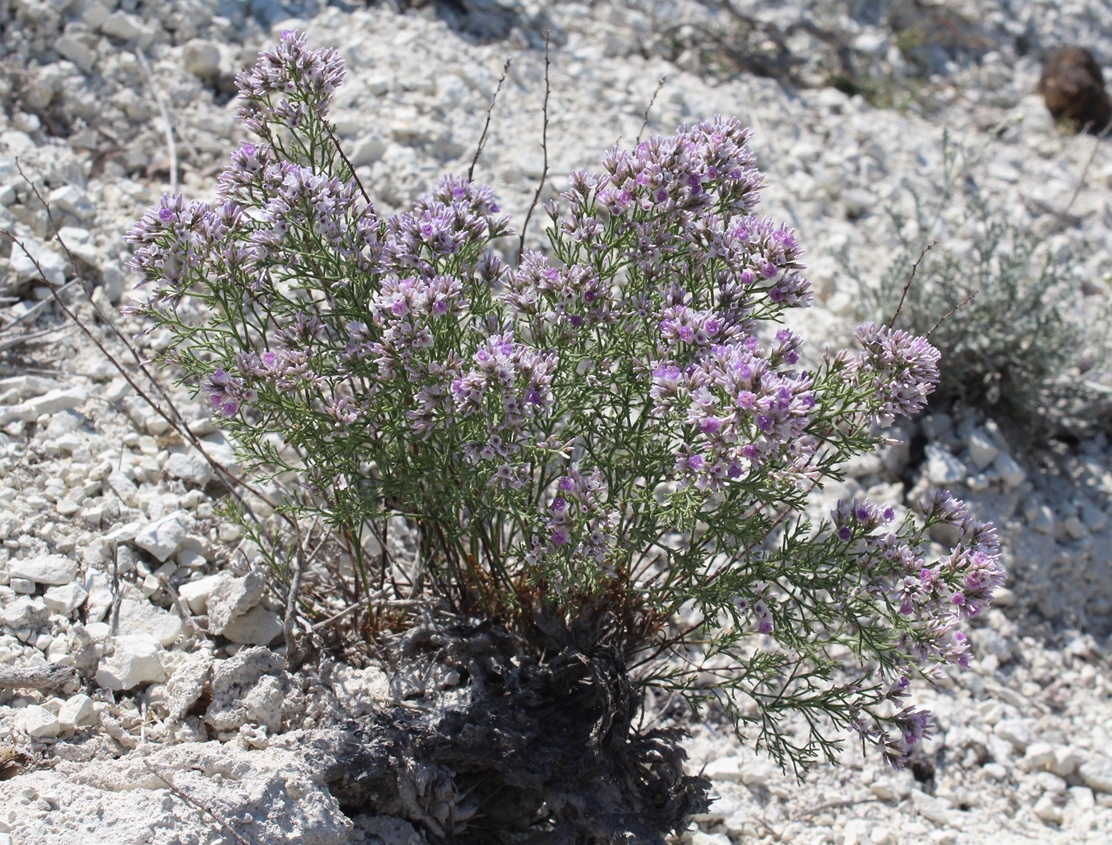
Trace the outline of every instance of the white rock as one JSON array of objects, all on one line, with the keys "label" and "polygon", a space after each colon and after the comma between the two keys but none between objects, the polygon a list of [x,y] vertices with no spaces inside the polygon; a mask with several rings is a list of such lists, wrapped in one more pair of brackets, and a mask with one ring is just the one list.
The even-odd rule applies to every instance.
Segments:
[{"label": "white rock", "polygon": [[120,630],[129,634],[146,634],[158,641],[162,645],[168,647],[176,641],[182,631],[183,625],[181,618],[146,601],[138,601],[125,597],[120,604]]},{"label": "white rock", "polygon": [[21,239],[22,246],[12,244],[9,267],[17,281],[30,281],[42,278],[54,285],[61,285],[65,282],[67,262],[60,254],[33,240]]},{"label": "white rock", "polygon": [[1017,751],[1023,752],[1034,740],[1034,734],[1026,719],[1001,719],[994,727],[994,733],[1015,747]]},{"label": "white rock", "polygon": [[1087,810],[1092,809],[1095,805],[1095,798],[1093,792],[1090,788],[1083,786],[1074,786],[1068,788],[1069,802],[1076,805],[1079,810]]},{"label": "white rock", "polygon": [[1055,761],[1054,747],[1049,743],[1041,741],[1036,741],[1027,746],[1025,755],[1022,762],[1029,771],[1048,770],[1052,767]]},{"label": "white rock", "polygon": [[936,796],[929,795],[914,789],[911,794],[912,803],[917,811],[925,818],[935,823],[949,827],[956,827],[954,814],[950,808],[950,803]]},{"label": "white rock", "polygon": [[[168,747],[145,748],[119,759],[99,759],[77,767],[65,763],[0,782],[0,805],[3,809],[3,829],[17,824],[16,845],[124,845],[128,843],[207,843],[232,840],[205,815],[170,795],[165,781],[151,771],[169,775],[181,792],[199,804],[216,810],[223,820],[231,820],[246,842],[279,845],[348,845],[353,825],[322,781],[321,774],[300,750],[245,751],[234,743],[188,742]],[[422,839],[383,839],[391,845],[410,845]]]},{"label": "white rock", "polygon": [[28,735],[34,738],[53,738],[59,736],[62,730],[62,726],[58,718],[44,707],[37,705],[28,705],[17,712],[17,726]]},{"label": "white rock", "polygon": [[187,72],[203,80],[213,80],[219,75],[220,68],[221,54],[218,46],[213,42],[200,39],[193,39],[184,46],[183,53],[183,64]]},{"label": "white rock", "polygon": [[203,488],[213,478],[214,472],[210,464],[200,455],[193,451],[187,452],[175,452],[170,454],[164,467],[165,472],[171,476]]},{"label": "white rock", "polygon": [[64,35],[54,41],[54,49],[61,56],[73,62],[83,71],[87,72],[91,70],[96,60],[96,52],[84,43],[80,38]]},{"label": "white rock", "polygon": [[1020,486],[1026,479],[1026,473],[1018,463],[1006,453],[1001,453],[993,463],[993,467],[999,475],[1006,489],[1014,489]]},{"label": "white rock", "polygon": [[1050,766],[1050,770],[1059,776],[1064,778],[1068,777],[1074,773],[1081,761],[1080,756],[1076,749],[1071,746],[1056,746],[1054,749],[1054,759]]},{"label": "white rock", "polygon": [[219,583],[232,577],[229,573],[219,572],[182,584],[178,589],[179,595],[188,605],[193,614],[202,615],[207,614],[207,602],[213,590]]},{"label": "white rock", "polygon": [[202,650],[187,655],[174,667],[172,675],[167,683],[167,709],[171,721],[180,722],[202,695],[213,663],[213,656],[210,651]]},{"label": "white rock", "polygon": [[1041,504],[1036,501],[1032,501],[1025,507],[1024,516],[1028,525],[1034,530],[1047,535],[1054,535],[1056,528],[1054,511],[1047,504]]},{"label": "white rock", "polygon": [[380,137],[376,135],[365,135],[350,142],[350,150],[348,154],[353,166],[358,167],[369,165],[381,160],[387,148],[386,142]]},{"label": "white rock", "polygon": [[1112,759],[1105,757],[1095,757],[1080,765],[1078,773],[1085,784],[1095,792],[1112,793]]},{"label": "white rock", "polygon": [[72,583],[61,586],[53,587],[45,591],[43,598],[44,602],[51,611],[65,615],[69,615],[82,605],[88,596],[87,592],[79,583]]},{"label": "white rock", "polygon": [[135,544],[157,558],[160,562],[164,562],[177,552],[187,537],[192,524],[192,518],[184,512],[178,511],[147,525],[136,535]]},{"label": "white rock", "polygon": [[92,698],[85,694],[78,694],[71,697],[64,702],[58,713],[58,719],[64,730],[72,730],[77,727],[93,723],[96,719],[96,713]]},{"label": "white rock", "polygon": [[968,449],[970,462],[979,470],[984,470],[994,463],[1001,452],[992,439],[983,429],[975,428],[970,434],[968,441]]},{"label": "white rock", "polygon": [[927,476],[931,483],[937,485],[948,485],[962,483],[968,474],[968,469],[961,460],[944,447],[934,443],[928,443],[926,447],[927,468],[926,470]]},{"label": "white rock", "polygon": [[222,635],[234,643],[265,646],[273,642],[283,634],[283,622],[277,613],[267,610],[261,606],[256,606],[234,620],[224,627]]},{"label": "white rock", "polygon": [[1033,811],[1036,816],[1044,821],[1056,824],[1061,822],[1063,815],[1061,806],[1057,804],[1054,796],[1050,793],[1043,793],[1034,805]]},{"label": "white rock", "polygon": [[138,37],[148,32],[141,18],[124,12],[117,11],[108,15],[100,25],[101,31],[107,35],[122,40],[130,40]]},{"label": "white rock", "polygon": [[741,758],[736,756],[725,756],[708,761],[703,770],[704,775],[713,781],[740,782],[741,778]]},{"label": "white rock", "polygon": [[25,629],[36,630],[48,624],[50,611],[41,599],[24,596],[20,596],[0,612],[0,624],[5,625],[15,630]]},{"label": "white rock", "polygon": [[136,634],[117,637],[111,641],[112,653],[101,660],[96,676],[97,685],[113,691],[129,690],[145,682],[161,682],[166,680],[166,674],[162,661],[162,647],[155,638],[147,634]]},{"label": "white rock", "polygon": [[125,473],[115,468],[110,473],[105,481],[108,489],[112,490],[121,501],[129,507],[136,507],[138,503],[138,486]]},{"label": "white rock", "polygon": [[265,595],[265,582],[257,573],[251,572],[241,578],[223,578],[211,589],[207,603],[207,609],[209,620],[209,630],[217,634],[225,634],[226,627],[236,619],[242,616],[259,604]]},{"label": "white rock", "polygon": [[86,602],[86,614],[89,622],[99,622],[105,618],[114,601],[114,594],[107,576],[102,572],[94,570],[87,575],[83,585],[88,595]]},{"label": "white rock", "polygon": [[9,576],[9,581],[8,586],[15,592],[20,594],[31,595],[37,592],[38,587],[35,582],[27,578],[15,577]]},{"label": "white rock", "polygon": [[90,220],[96,216],[96,209],[85,191],[75,185],[65,185],[52,191],[49,196],[49,201],[51,205],[84,221]]},{"label": "white rock", "polygon": [[52,585],[65,585],[74,581],[77,576],[78,568],[76,563],[68,558],[58,555],[48,555],[32,558],[9,561],[8,565],[9,575],[26,578],[39,584]]}]

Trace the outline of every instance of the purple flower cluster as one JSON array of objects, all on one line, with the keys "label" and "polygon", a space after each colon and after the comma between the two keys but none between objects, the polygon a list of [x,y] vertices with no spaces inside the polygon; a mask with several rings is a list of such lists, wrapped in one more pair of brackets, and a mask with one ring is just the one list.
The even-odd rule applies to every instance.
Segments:
[{"label": "purple flower cluster", "polygon": [[606,563],[613,544],[619,516],[605,508],[608,490],[601,472],[597,467],[588,475],[584,475],[575,463],[556,482],[556,494],[550,502],[545,518],[545,524],[548,534],[546,542],[537,541],[532,552],[532,563],[548,555],[558,554],[575,562],[580,562],[592,559],[602,567],[602,572],[612,577],[617,573],[612,566]]},{"label": "purple flower cluster", "polygon": [[176,302],[205,265],[211,251],[214,235],[227,229],[227,222],[206,203],[195,201],[188,202],[179,194],[173,195],[167,194],[162,196],[158,204],[143,215],[124,237],[134,252],[128,266],[143,273],[146,280],[156,282],[156,290],[149,302]]},{"label": "purple flower cluster", "polygon": [[589,265],[575,264],[558,268],[551,265],[546,257],[531,251],[524,255],[516,271],[507,276],[506,300],[516,315],[528,322],[533,334],[555,343],[572,339],[580,329],[611,321],[614,311],[614,303],[609,291],[602,283],[596,270]]},{"label": "purple flower cluster", "polygon": [[[697,361],[683,370],[671,363],[659,363],[653,368],[650,392],[656,414],[667,414],[678,408],[683,411],[691,438],[675,452],[677,474],[683,482],[714,493],[729,479],[745,479],[771,462],[800,460],[794,471],[802,477],[814,471],[809,462],[817,444],[804,435],[816,400],[809,374],[775,370],[767,352],[753,335],[739,341],[711,346]],[[796,360],[796,342],[785,329],[778,339],[780,359]]]},{"label": "purple flower cluster", "polygon": [[857,329],[856,337],[865,349],[850,362],[849,375],[880,400],[876,415],[880,425],[888,425],[898,416],[913,417],[926,407],[926,398],[933,390],[939,379],[938,365],[941,353],[924,338],[912,336],[904,331],[868,323]]},{"label": "purple flower cluster", "polygon": [[555,352],[541,353],[529,346],[515,341],[513,330],[486,337],[473,356],[475,365],[469,371],[453,381],[451,387],[455,410],[461,418],[481,413],[489,430],[507,436],[522,434],[529,422],[544,413],[552,405],[551,384],[559,359]]},{"label": "purple flower cluster", "polygon": [[775,602],[769,592],[769,586],[764,582],[758,582],[754,587],[750,598],[735,598],[734,604],[740,614],[750,616],[756,623],[756,632],[763,635],[771,635],[774,631],[774,621],[770,606]]},{"label": "purple flower cluster", "polygon": [[230,418],[236,415],[242,405],[254,401],[256,397],[256,392],[245,384],[242,378],[230,375],[222,368],[214,371],[210,377],[205,390],[209,397],[213,409]]},{"label": "purple flower cluster", "polygon": [[254,68],[237,76],[236,83],[241,95],[239,115],[245,126],[260,135],[268,136],[268,124],[275,122],[295,130],[304,123],[310,114],[322,119],[327,111],[333,95],[342,83],[345,73],[342,59],[334,49],[308,50],[305,33],[288,30],[282,33],[279,44],[274,50],[261,53]]},{"label": "purple flower cluster", "polygon": [[867,500],[839,501],[831,516],[836,537],[842,542],[854,544],[852,552],[868,593],[882,598],[909,622],[909,629],[901,637],[897,649],[922,667],[937,662],[968,664],[968,643],[960,628],[961,621],[974,616],[991,601],[993,592],[1005,582],[994,525],[973,520],[964,504],[946,492],[940,491],[921,506],[928,524],[946,523],[957,529],[960,540],[948,554],[929,566],[921,553],[894,532],[877,533],[894,515],[891,508],[879,509]]}]

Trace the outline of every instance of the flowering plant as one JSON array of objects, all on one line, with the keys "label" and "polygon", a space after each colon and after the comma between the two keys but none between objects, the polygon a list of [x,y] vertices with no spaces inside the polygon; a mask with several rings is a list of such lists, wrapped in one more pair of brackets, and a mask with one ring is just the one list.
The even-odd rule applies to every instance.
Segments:
[{"label": "flowering plant", "polygon": [[[639,683],[675,688],[696,702],[713,700],[782,762],[804,765],[834,752],[818,717],[858,731],[898,764],[929,725],[924,712],[900,705],[912,674],[967,659],[959,622],[985,606],[1002,576],[995,533],[945,493],[923,504],[918,515],[866,500],[843,502],[818,522],[806,518],[809,495],[847,459],[882,442],[876,427],[919,411],[938,377],[938,353],[924,340],[881,325],[859,329],[860,352],[844,351],[805,367],[802,337],[776,323],[812,298],[792,231],[755,213],[761,181],[745,130],[733,119],[715,118],[607,155],[601,174],[575,172],[562,203],[548,206],[550,254],[528,252],[509,264],[491,244],[510,230],[490,190],[451,175],[404,213],[380,218],[338,145],[325,115],[344,68],[334,50],[309,51],[303,35],[288,32],[239,82],[243,122],[261,138],[234,151],[213,204],[166,195],[128,235],[151,294],[136,310],[176,333],[178,341],[165,355],[208,397],[249,468],[301,479],[286,506],[297,517],[319,516],[351,538],[358,579],[388,587],[385,571],[361,554],[363,536],[399,515],[416,527],[420,546],[407,572],[409,596],[431,593],[458,611],[519,626],[544,647],[615,648]],[[960,540],[946,556],[930,558],[927,531],[940,522],[955,526]],[[785,717],[802,710],[811,729],[800,738],[783,729]],[[203,320],[189,319],[186,300],[203,305]]]}]

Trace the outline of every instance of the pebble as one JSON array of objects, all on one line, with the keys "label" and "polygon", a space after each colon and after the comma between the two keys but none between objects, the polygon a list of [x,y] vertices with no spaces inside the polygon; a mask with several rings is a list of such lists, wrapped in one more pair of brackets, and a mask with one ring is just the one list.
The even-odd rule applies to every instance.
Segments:
[{"label": "pebble", "polygon": [[926,448],[926,456],[927,464],[926,475],[932,484],[943,486],[954,485],[963,482],[968,474],[968,469],[961,460],[947,449],[934,443],[929,443]]},{"label": "pebble", "polygon": [[221,634],[233,643],[264,646],[271,644],[281,636],[284,628],[282,618],[276,613],[268,610],[261,606],[256,606],[224,625]]},{"label": "pebble", "polygon": [[20,596],[0,611],[0,623],[12,629],[17,630],[23,629],[29,632],[40,628],[48,624],[50,612],[45,603],[39,598],[32,598],[25,596]]},{"label": "pebble", "polygon": [[179,511],[149,524],[140,530],[135,537],[135,544],[151,554],[161,562],[165,562],[180,549],[186,539],[192,526],[193,520],[187,513]]},{"label": "pebble", "polygon": [[170,454],[164,467],[165,472],[172,476],[202,488],[214,477],[214,471],[208,461],[194,451],[188,452],[174,452]]},{"label": "pebble", "polygon": [[144,600],[140,601],[125,597],[120,603],[120,630],[132,634],[146,634],[156,640],[163,646],[170,647],[180,635],[183,627],[183,620],[175,614],[159,608]]},{"label": "pebble", "polygon": [[1002,452],[983,429],[977,428],[972,431],[968,439],[967,444],[970,462],[979,470],[984,470],[993,465]]}]

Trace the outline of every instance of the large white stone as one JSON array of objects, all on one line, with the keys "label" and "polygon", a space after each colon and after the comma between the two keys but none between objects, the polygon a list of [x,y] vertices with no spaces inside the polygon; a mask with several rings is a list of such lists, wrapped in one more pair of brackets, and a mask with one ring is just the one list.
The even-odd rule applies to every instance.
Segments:
[{"label": "large white stone", "polygon": [[994,733],[1012,745],[1017,751],[1022,752],[1034,741],[1034,733],[1027,719],[1001,719],[994,727]]},{"label": "large white stone", "polygon": [[58,719],[63,729],[72,730],[77,727],[93,723],[97,717],[92,698],[85,694],[78,694],[71,697],[64,702],[58,713]]},{"label": "large white stone", "polygon": [[9,574],[14,577],[26,578],[39,584],[50,585],[68,585],[76,579],[78,571],[77,563],[68,558],[58,555],[45,555],[39,557],[8,561]]},{"label": "large white stone", "polygon": [[50,611],[41,599],[24,596],[20,596],[0,612],[0,624],[5,625],[15,630],[24,629],[30,629],[34,630],[46,626],[49,620]]},{"label": "large white stone", "polygon": [[1094,791],[1106,793],[1112,793],[1112,759],[1105,757],[1094,757],[1080,766],[1078,772],[1085,784]]},{"label": "large white stone", "polygon": [[164,646],[170,646],[178,637],[182,631],[183,621],[176,615],[146,602],[124,597],[120,604],[120,631],[130,634],[148,634]]},{"label": "large white stone", "polygon": [[43,599],[48,608],[55,613],[69,615],[83,604],[88,596],[87,591],[78,583],[71,583],[65,585],[52,587],[44,592]]},{"label": "large white stone", "polygon": [[187,603],[193,614],[200,615],[206,614],[208,600],[213,591],[220,582],[233,577],[223,572],[219,572],[182,584],[178,589],[179,597]]},{"label": "large white stone", "polygon": [[42,278],[54,285],[64,285],[67,267],[66,259],[47,247],[31,239],[21,239],[22,246],[12,244],[9,269],[18,281],[30,281]]},{"label": "large white stone", "polygon": [[44,707],[37,705],[29,705],[17,711],[16,722],[18,727],[33,738],[55,738],[61,733],[62,726],[58,718]]},{"label": "large white stone", "polygon": [[186,44],[183,49],[183,64],[187,72],[203,80],[210,80],[216,78],[220,71],[221,54],[218,45],[210,41],[199,39],[193,39]]},{"label": "large white stone", "polygon": [[82,220],[91,220],[96,214],[95,207],[84,190],[74,185],[66,185],[53,190],[48,197],[51,206],[77,217]]},{"label": "large white stone", "polygon": [[963,482],[968,475],[968,471],[963,462],[944,447],[930,442],[926,447],[927,469],[927,476],[932,484],[941,485],[951,485]]},{"label": "large white stone", "polygon": [[265,582],[257,573],[251,572],[244,577],[223,579],[214,586],[207,601],[207,609],[209,621],[209,630],[217,634],[225,634],[225,629],[236,619],[244,615],[260,603],[265,593]]},{"label": "large white stone", "polygon": [[225,626],[222,633],[229,640],[234,643],[265,646],[270,644],[280,637],[283,631],[283,622],[277,613],[267,610],[261,606],[256,606]]},{"label": "large white stone", "polygon": [[136,545],[153,555],[161,562],[164,562],[177,552],[187,537],[193,521],[186,513],[178,511],[147,525],[137,533],[135,540]]},{"label": "large white stone", "polygon": [[979,470],[984,470],[994,463],[1001,451],[995,444],[990,436],[983,429],[977,428],[970,433],[968,441],[968,449],[970,462]]},{"label": "large white stone", "polygon": [[214,472],[208,461],[194,451],[171,453],[164,467],[165,472],[171,476],[193,484],[199,487],[203,487],[212,479]]},{"label": "large white stone", "polygon": [[162,661],[163,650],[158,640],[148,634],[135,634],[117,637],[109,642],[113,652],[102,660],[96,674],[96,682],[102,687],[113,691],[130,690],[142,683],[151,682],[161,682],[166,680],[166,674]]}]

